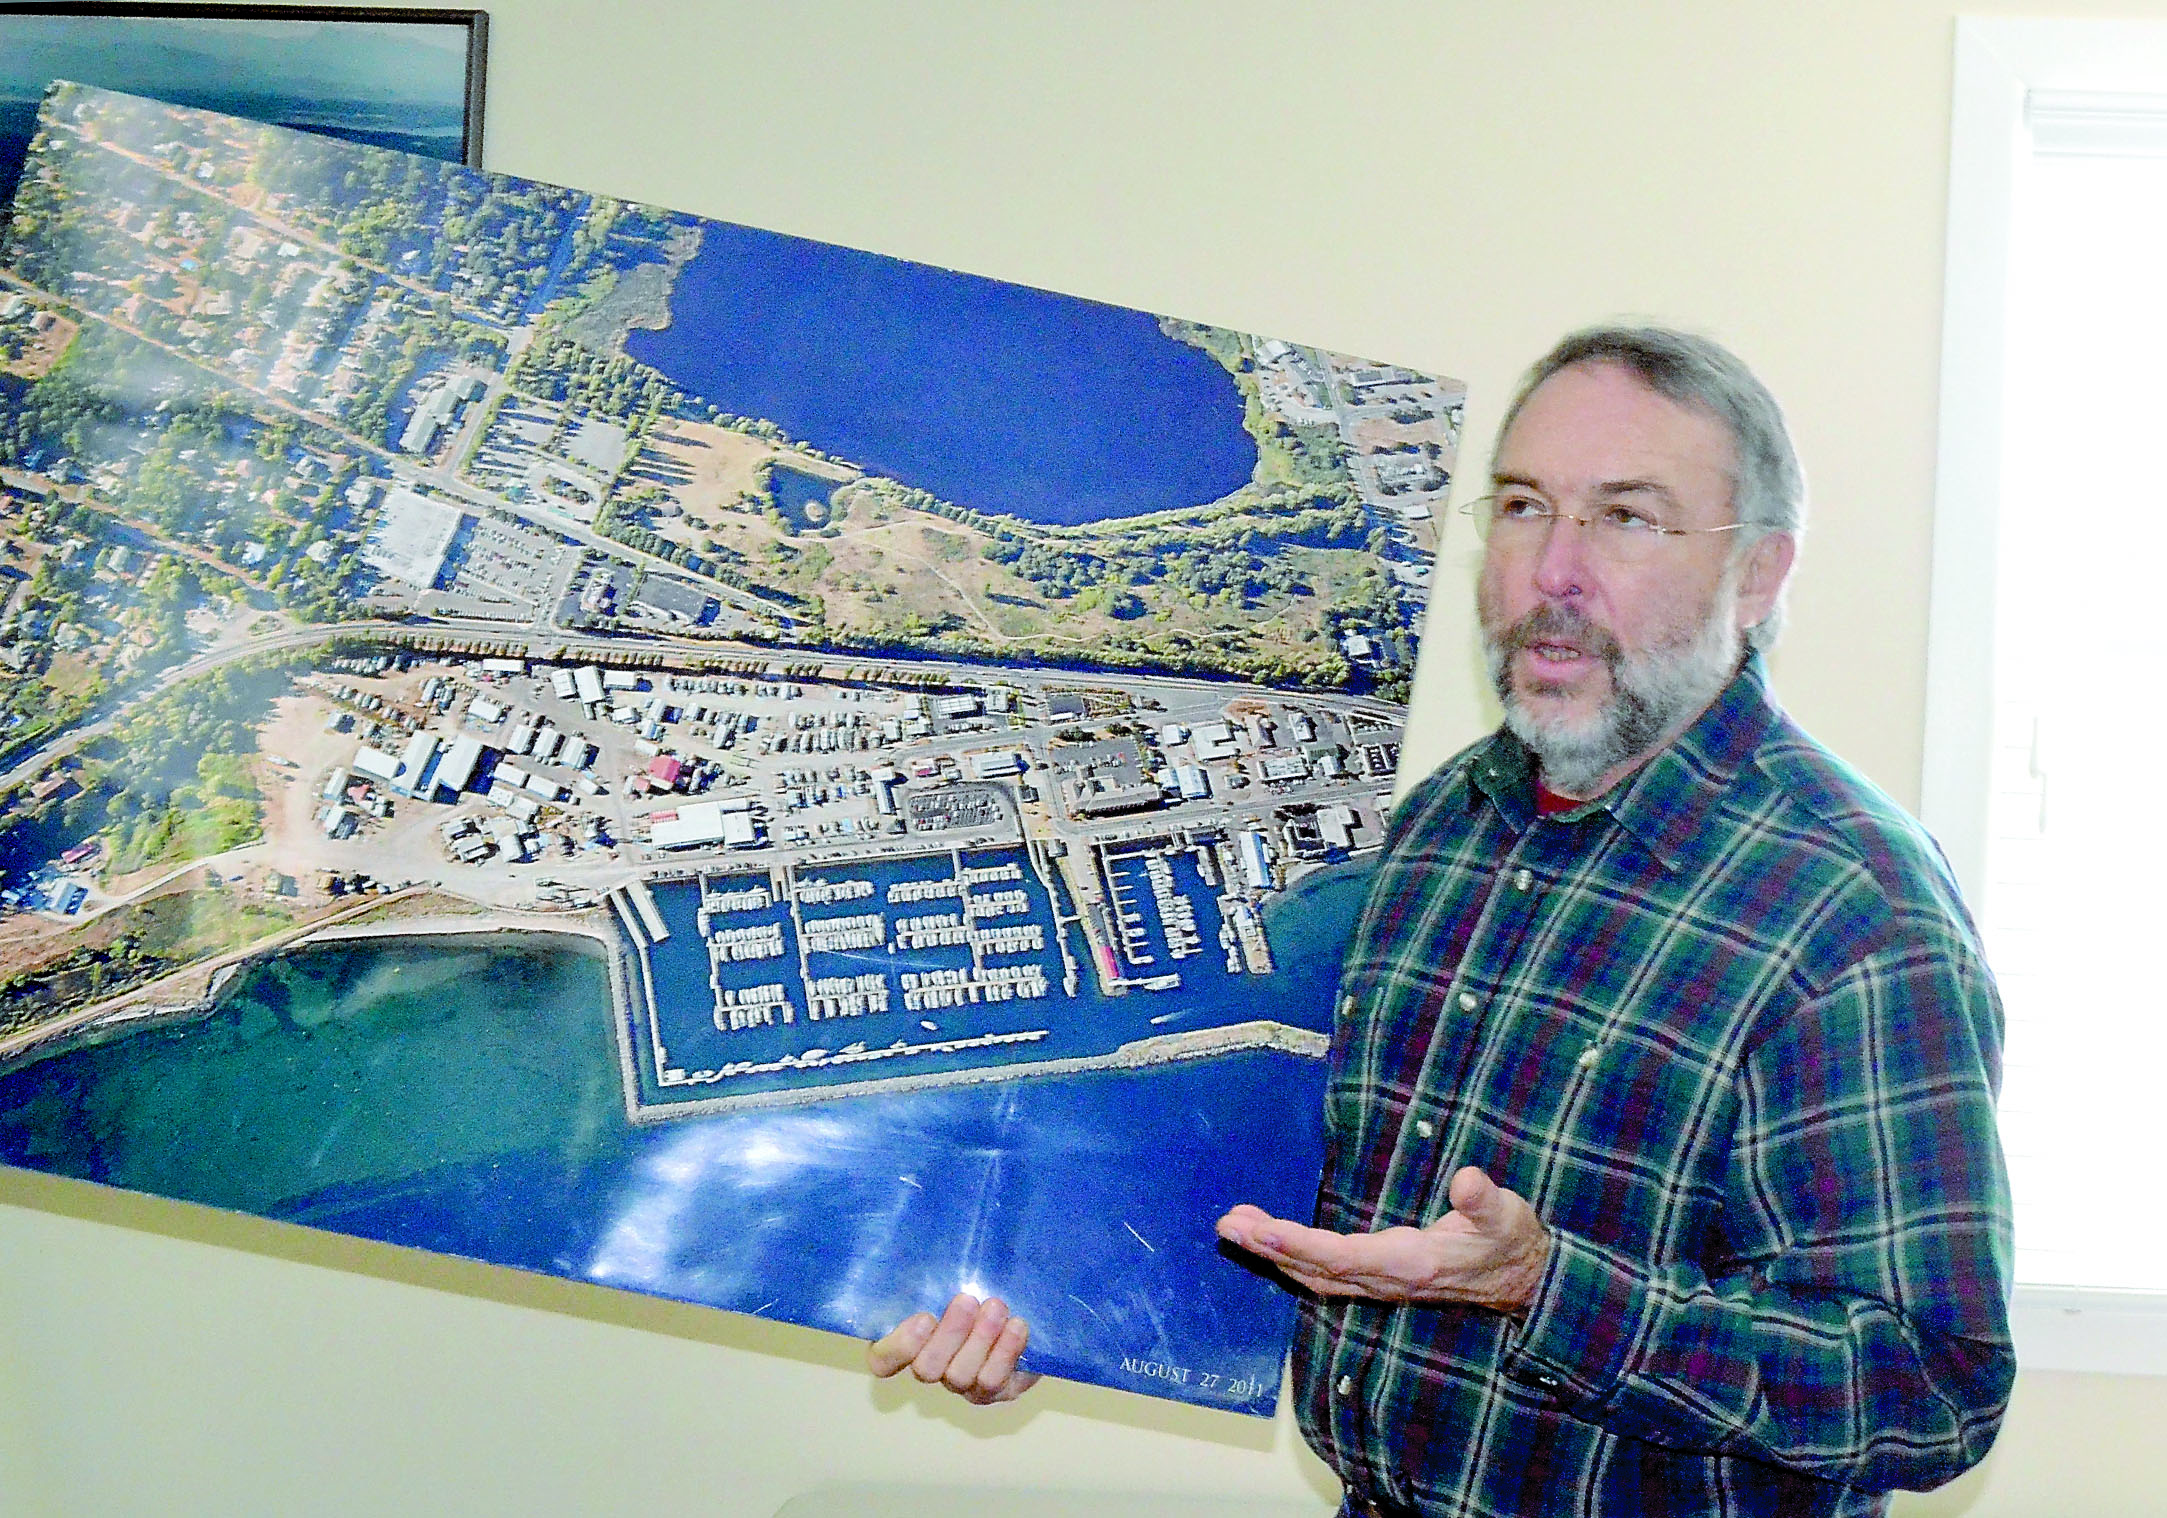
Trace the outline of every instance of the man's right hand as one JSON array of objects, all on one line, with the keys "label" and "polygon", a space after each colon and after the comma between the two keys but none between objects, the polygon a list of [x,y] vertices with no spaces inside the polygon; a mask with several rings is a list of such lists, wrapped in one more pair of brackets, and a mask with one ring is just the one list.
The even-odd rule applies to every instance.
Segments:
[{"label": "man's right hand", "polygon": [[1016,1364],[1028,1341],[1027,1321],[1011,1317],[1005,1303],[995,1297],[982,1302],[968,1294],[958,1293],[938,1320],[929,1312],[916,1313],[868,1348],[868,1366],[877,1377],[891,1377],[907,1367],[920,1382],[942,1384],[971,1402],[982,1405],[1013,1400],[1040,1379],[1036,1373],[1019,1371]]}]

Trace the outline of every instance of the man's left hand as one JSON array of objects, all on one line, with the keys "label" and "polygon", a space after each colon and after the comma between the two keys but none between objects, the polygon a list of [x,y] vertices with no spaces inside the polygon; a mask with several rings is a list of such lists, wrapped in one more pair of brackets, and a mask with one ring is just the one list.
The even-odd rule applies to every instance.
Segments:
[{"label": "man's left hand", "polygon": [[1278,1219],[1247,1203],[1234,1207],[1217,1222],[1218,1235],[1273,1264],[1294,1281],[1320,1295],[1398,1301],[1457,1302],[1509,1313],[1527,1308],[1541,1282],[1550,1247],[1549,1234],[1528,1203],[1516,1193],[1496,1185],[1481,1169],[1470,1166],[1455,1172],[1449,1187],[1451,1210],[1424,1228],[1401,1226],[1370,1234],[1340,1234]]},{"label": "man's left hand", "polygon": [[958,1293],[938,1320],[928,1311],[914,1314],[868,1348],[868,1365],[875,1376],[886,1378],[908,1368],[920,1382],[941,1384],[978,1405],[1015,1400],[1037,1382],[1038,1374],[1018,1370],[1015,1363],[1027,1344],[1029,1331],[1026,1321],[1012,1316],[998,1297],[982,1302],[970,1294]]}]

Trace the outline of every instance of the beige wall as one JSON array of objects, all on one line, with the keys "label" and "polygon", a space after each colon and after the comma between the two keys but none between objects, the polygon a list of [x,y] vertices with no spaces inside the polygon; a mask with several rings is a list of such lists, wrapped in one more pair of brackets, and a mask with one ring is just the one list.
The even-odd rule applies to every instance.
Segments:
[{"label": "beige wall", "polygon": [[[1946,0],[1352,3],[635,3],[627,0],[493,0],[488,161],[493,168],[1434,369],[1471,382],[1470,441],[1479,454],[1513,374],[1564,328],[1634,313],[1711,330],[1758,365],[1791,412],[1813,484],[1816,517],[1776,674],[1802,720],[1908,804],[1917,800],[1953,12]],[[1328,1482],[1280,1423],[1268,1426],[1090,1389],[1048,1386],[1024,1409],[981,1414],[864,1381],[842,1340],[5,1173],[0,1178],[0,1463],[0,1512],[623,1512],[632,1506],[759,1515],[823,1479],[1237,1492],[1329,1509]],[[2149,1513],[2166,1509],[2167,1382],[2026,1374],[2002,1445],[1980,1473],[1898,1511],[1988,1515]],[[1409,763],[1428,766],[1486,725],[1458,594],[1467,537],[1454,533],[1420,682]],[[2167,4],[2032,2],[2021,13],[2167,17]]]}]

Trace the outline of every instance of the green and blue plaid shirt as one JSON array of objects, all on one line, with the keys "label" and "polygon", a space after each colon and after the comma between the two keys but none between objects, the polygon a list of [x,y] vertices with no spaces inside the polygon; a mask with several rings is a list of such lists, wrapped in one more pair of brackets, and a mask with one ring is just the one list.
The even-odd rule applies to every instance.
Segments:
[{"label": "green and blue plaid shirt", "polygon": [[1682,736],[1600,801],[1538,818],[1530,756],[1509,734],[1494,734],[1425,780],[1401,805],[1347,961],[1327,1094],[1329,1146],[1317,1224],[1350,1233],[1438,1219],[1454,1169],[1472,1163],[1528,1199],[1553,1234],[1549,1268],[1524,1319],[1452,1306],[1304,1301],[1294,1360],[1304,1435],[1361,1498],[1468,1517],[1879,1514],[1888,1488],[1935,1486],[1979,1460],[1996,1433],[2015,1369],[2005,1315],[2011,1257],[2010,1204],[1994,1116],[2003,1014],[1946,863],[1916,822],[1779,713],[1757,656]]}]

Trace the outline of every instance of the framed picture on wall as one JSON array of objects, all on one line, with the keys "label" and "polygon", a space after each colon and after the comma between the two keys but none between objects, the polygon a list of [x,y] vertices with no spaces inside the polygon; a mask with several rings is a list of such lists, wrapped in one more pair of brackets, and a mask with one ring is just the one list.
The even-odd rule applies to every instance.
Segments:
[{"label": "framed picture on wall", "polygon": [[32,3],[0,5],[0,214],[12,199],[44,92],[55,79],[65,79],[478,167],[481,161],[487,12],[472,10],[313,5]]}]

